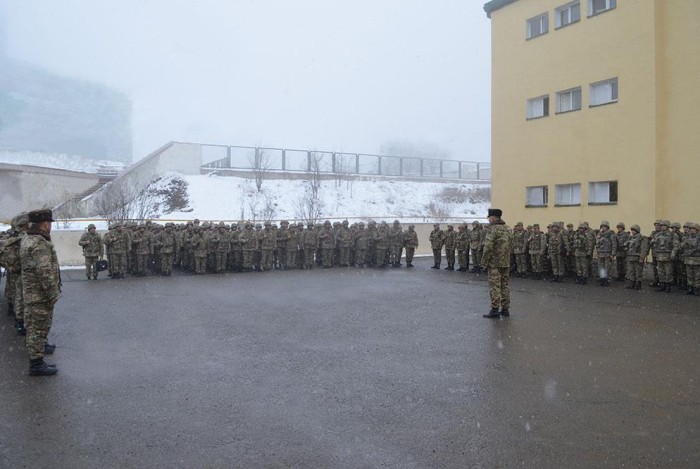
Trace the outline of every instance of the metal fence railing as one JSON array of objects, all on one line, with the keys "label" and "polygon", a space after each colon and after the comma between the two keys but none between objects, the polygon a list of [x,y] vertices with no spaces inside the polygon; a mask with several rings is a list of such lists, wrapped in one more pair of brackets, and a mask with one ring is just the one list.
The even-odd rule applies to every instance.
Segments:
[{"label": "metal fence railing", "polygon": [[317,172],[331,174],[364,175],[373,175],[478,180],[487,181],[491,179],[491,163],[455,160],[339,152],[293,149],[202,144],[202,168],[211,169],[268,170],[290,172]]}]

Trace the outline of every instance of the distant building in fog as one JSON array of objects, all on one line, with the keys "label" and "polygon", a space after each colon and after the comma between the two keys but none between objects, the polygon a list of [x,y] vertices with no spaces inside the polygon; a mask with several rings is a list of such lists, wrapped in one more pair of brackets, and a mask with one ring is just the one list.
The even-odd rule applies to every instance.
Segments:
[{"label": "distant building in fog", "polygon": [[108,160],[132,163],[131,102],[127,96],[105,86],[80,80],[57,76],[46,70],[8,57],[6,47],[6,33],[0,18],[0,148],[19,150],[34,150],[52,153],[74,154],[101,160]]}]

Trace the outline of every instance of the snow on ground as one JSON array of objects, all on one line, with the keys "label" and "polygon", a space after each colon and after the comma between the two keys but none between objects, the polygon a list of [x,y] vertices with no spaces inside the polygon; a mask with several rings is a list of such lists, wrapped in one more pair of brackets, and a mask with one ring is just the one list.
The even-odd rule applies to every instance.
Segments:
[{"label": "snow on ground", "polygon": [[[396,218],[429,221],[435,218],[428,208],[430,202],[444,209],[450,219],[484,219],[489,203],[445,203],[440,200],[439,194],[445,187],[458,188],[466,191],[482,185],[387,180],[375,181],[345,181],[323,180],[319,191],[319,198],[322,202],[321,219],[359,219],[392,220]],[[309,181],[273,179],[264,180],[259,193],[254,180],[235,177],[225,177],[213,175],[185,176],[171,174],[160,183],[164,187],[172,177],[180,177],[188,183],[189,202],[187,209],[167,214],[161,213],[160,218],[176,219],[227,220],[298,220],[303,218],[300,208],[301,200],[310,187]]]},{"label": "snow on ground", "polygon": [[106,160],[97,160],[80,156],[36,151],[4,149],[0,148],[0,163],[43,167],[81,172],[96,173],[101,166],[105,166],[114,167],[120,170],[125,167],[124,163]]}]

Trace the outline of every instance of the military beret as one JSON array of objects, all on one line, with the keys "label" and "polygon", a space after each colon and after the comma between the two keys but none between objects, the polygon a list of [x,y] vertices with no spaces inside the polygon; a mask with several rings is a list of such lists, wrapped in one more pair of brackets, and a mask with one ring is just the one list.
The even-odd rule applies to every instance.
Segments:
[{"label": "military beret", "polygon": [[28,216],[28,222],[34,223],[47,222],[54,222],[52,211],[49,209],[40,210],[30,211],[27,216]]}]

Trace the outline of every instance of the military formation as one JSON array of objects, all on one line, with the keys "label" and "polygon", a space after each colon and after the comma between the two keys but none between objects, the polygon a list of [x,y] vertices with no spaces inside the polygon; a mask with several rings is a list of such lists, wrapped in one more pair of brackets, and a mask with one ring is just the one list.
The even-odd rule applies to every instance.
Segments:
[{"label": "military formation", "polygon": [[[652,278],[649,287],[656,287],[658,291],[670,293],[674,287],[689,295],[700,294],[700,244],[698,236],[700,224],[692,222],[672,223],[667,220],[655,220],[653,232],[643,236],[639,225],[631,225],[629,232],[623,222],[618,223],[613,231],[608,221],[603,220],[597,229],[591,228],[587,222],[581,222],[576,228],[570,223],[565,226],[563,222],[554,222],[542,230],[539,224],[525,226],[519,221],[512,230],[512,245],[510,253],[510,271],[513,276],[541,280],[548,277],[551,282],[562,282],[566,277],[575,278],[575,284],[586,285],[590,278],[596,278],[600,286],[609,286],[611,279],[628,282],[627,289],[642,290],[644,266],[650,264]],[[447,230],[442,230],[439,224],[435,224],[429,238],[433,252],[434,261],[433,270],[441,267],[443,249],[447,265],[446,270],[468,271],[478,273],[484,270],[481,260],[488,231],[493,225],[482,225],[477,220],[470,225],[462,223],[455,232],[454,225],[447,225]]]},{"label": "military formation", "polygon": [[279,226],[268,221],[263,223],[244,222],[230,224],[195,221],[181,224],[167,223],[163,225],[149,221],[139,224],[132,222],[118,222],[110,224],[108,231],[102,238],[97,232],[94,225],[89,225],[79,242],[83,249],[86,268],[85,274],[88,280],[97,280],[99,261],[106,256],[109,278],[116,279],[132,276],[158,275],[171,276],[174,269],[197,274],[303,269],[342,267],[400,267],[405,254],[406,267],[413,267],[413,257],[419,241],[413,224],[405,230],[397,219],[393,224],[370,222],[366,225],[362,222],[351,224],[347,221],[333,223],[326,221],[322,224],[292,224],[283,220]]},{"label": "military formation", "polygon": [[17,333],[26,337],[26,345],[30,361],[29,376],[49,376],[57,373],[57,367],[44,362],[44,356],[53,354],[56,346],[48,342],[48,336],[53,322],[53,308],[59,297],[61,290],[59,263],[50,236],[53,219],[51,210],[37,210],[17,215],[13,220],[11,229],[0,236],[0,264],[7,272],[7,281],[5,290],[8,306],[8,313],[14,320]]}]

